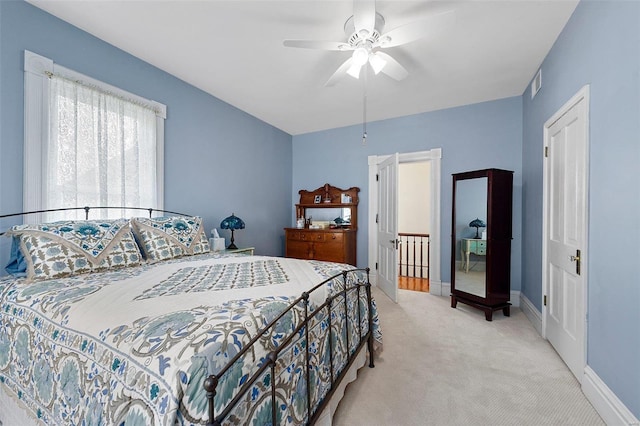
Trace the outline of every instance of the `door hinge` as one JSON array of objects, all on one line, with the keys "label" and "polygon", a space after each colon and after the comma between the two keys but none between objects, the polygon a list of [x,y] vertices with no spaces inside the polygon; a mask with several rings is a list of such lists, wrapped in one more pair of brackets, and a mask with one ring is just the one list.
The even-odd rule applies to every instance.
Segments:
[{"label": "door hinge", "polygon": [[379,174],[376,174],[376,181],[379,181]]},{"label": "door hinge", "polygon": [[378,270],[378,262],[376,262],[375,265],[375,269]]},{"label": "door hinge", "polygon": [[549,155],[549,151],[548,146],[545,146],[544,149],[544,157],[548,157]]},{"label": "door hinge", "polygon": [[544,295],[544,302],[543,300],[544,306],[547,306],[547,295]]},{"label": "door hinge", "polygon": [[377,212],[375,222],[376,224],[379,223],[379,215]]}]

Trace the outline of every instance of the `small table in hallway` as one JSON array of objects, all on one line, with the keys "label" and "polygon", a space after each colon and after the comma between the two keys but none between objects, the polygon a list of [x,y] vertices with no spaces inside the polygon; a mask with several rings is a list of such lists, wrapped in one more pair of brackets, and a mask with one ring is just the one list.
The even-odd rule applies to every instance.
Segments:
[{"label": "small table in hallway", "polygon": [[462,264],[462,270],[463,268],[467,274],[469,270],[469,260],[472,253],[476,255],[486,256],[486,240],[480,239],[469,239],[463,238],[461,242]]}]

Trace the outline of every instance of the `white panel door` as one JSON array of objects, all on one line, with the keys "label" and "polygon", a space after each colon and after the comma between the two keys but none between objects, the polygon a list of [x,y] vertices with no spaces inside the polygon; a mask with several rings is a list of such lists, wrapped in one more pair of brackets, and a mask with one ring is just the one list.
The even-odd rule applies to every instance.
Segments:
[{"label": "white panel door", "polygon": [[399,155],[396,153],[378,165],[378,224],[377,228],[378,260],[377,281],[378,285],[390,299],[397,303],[398,285],[398,258],[397,254],[398,234],[398,216],[397,212],[398,198],[397,188]]},{"label": "white panel door", "polygon": [[585,365],[586,291],[585,267],[584,260],[586,256],[586,220],[587,104],[588,100],[582,97],[556,121],[547,128],[546,137],[547,154],[546,177],[546,233],[545,237],[546,251],[546,307],[545,314],[546,326],[545,335],[579,381],[581,381]]}]

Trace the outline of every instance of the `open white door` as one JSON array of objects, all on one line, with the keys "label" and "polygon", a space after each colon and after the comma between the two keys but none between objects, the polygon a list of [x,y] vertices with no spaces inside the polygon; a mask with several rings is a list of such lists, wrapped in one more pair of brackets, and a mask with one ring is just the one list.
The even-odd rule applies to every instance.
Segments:
[{"label": "open white door", "polygon": [[587,253],[586,223],[587,187],[588,91],[582,90],[570,103],[561,109],[545,126],[545,144],[548,152],[546,168],[545,256],[545,303],[544,316],[546,337],[581,383],[585,365],[586,305],[586,269],[585,264]]},{"label": "open white door", "polygon": [[399,156],[397,152],[378,165],[378,203],[377,230],[378,258],[377,281],[378,285],[390,299],[397,303],[398,287],[398,258],[397,254],[398,234],[398,223],[397,206],[398,202],[397,189],[397,181]]}]

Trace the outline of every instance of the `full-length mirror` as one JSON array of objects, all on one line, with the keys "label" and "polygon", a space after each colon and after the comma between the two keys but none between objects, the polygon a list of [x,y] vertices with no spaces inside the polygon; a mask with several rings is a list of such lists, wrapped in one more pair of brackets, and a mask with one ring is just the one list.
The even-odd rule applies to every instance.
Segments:
[{"label": "full-length mirror", "polygon": [[480,297],[486,297],[486,231],[487,209],[487,177],[476,178],[458,181],[456,188],[456,211],[455,215],[456,259],[455,285],[457,290],[476,295]]},{"label": "full-length mirror", "polygon": [[492,320],[493,311],[502,310],[505,316],[510,315],[510,267],[512,220],[512,197],[513,171],[494,169],[484,169],[475,171],[453,174],[453,191],[451,261],[451,307],[456,308],[458,302],[483,310],[488,321]]}]

